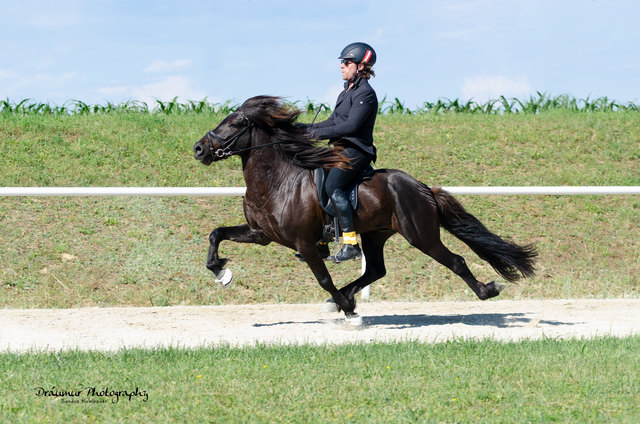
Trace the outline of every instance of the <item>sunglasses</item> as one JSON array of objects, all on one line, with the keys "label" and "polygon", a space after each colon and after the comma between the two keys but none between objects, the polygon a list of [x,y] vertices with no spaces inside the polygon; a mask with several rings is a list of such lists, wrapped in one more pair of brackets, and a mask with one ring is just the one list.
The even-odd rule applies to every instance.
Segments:
[{"label": "sunglasses", "polygon": [[346,65],[347,66],[351,63],[356,63],[354,62],[350,59],[343,59],[339,62]]}]

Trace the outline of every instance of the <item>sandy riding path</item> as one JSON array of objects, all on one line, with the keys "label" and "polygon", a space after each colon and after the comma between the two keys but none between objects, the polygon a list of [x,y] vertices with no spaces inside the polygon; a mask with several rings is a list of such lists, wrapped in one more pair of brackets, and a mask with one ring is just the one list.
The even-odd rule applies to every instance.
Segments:
[{"label": "sandy riding path", "polygon": [[388,303],[383,302],[359,303],[358,310],[363,317],[364,325],[356,328],[343,324],[343,314],[323,312],[318,304],[272,305],[188,306],[139,308],[89,308],[58,310],[0,310],[0,351],[24,352],[31,349],[53,351],[69,349],[113,351],[125,347],[152,347],[169,346],[192,347],[221,344],[242,345],[259,343],[309,343],[313,344],[403,340],[419,340],[427,342],[439,342],[454,338],[490,338],[505,340],[533,339],[543,337],[559,338],[600,336],[604,335],[623,336],[640,333],[640,299],[619,299],[613,300],[476,301],[464,302]]}]

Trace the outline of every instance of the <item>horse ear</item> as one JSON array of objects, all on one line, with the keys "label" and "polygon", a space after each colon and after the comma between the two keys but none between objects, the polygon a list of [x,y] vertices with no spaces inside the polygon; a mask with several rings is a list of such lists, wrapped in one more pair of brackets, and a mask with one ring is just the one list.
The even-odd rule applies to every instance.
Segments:
[{"label": "horse ear", "polygon": [[248,99],[241,105],[238,111],[241,111],[253,122],[260,125],[273,126],[270,110],[272,107],[274,97],[270,96],[260,95],[259,96],[255,96]]}]

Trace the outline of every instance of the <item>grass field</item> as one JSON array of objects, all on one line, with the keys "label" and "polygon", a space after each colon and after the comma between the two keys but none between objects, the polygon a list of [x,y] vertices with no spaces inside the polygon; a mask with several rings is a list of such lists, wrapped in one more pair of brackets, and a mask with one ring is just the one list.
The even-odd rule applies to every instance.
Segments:
[{"label": "grass field", "polygon": [[[230,257],[236,280],[229,290],[220,290],[213,282],[213,275],[204,267],[210,230],[218,226],[242,224],[241,198],[137,198],[0,198],[0,219],[2,223],[0,263],[0,305],[7,307],[71,307],[95,305],[130,305],[219,304],[263,302],[318,302],[326,297],[304,265],[295,260],[291,251],[275,245],[264,247],[226,243],[221,246],[222,255]],[[592,113],[558,110],[535,114],[385,114],[378,117],[375,135],[380,153],[377,168],[401,168],[430,185],[640,185],[640,115],[637,111]],[[193,160],[190,146],[225,116],[214,113],[162,114],[117,112],[93,115],[0,114],[1,163],[0,182],[1,186],[244,186],[239,159],[232,158],[208,168]],[[508,287],[505,298],[634,297],[639,295],[640,249],[640,199],[636,196],[459,196],[468,209],[495,232],[519,242],[535,242],[540,252],[537,277]],[[388,275],[372,287],[374,300],[470,300],[474,297],[457,277],[395,235],[385,247]],[[480,280],[493,280],[496,273],[463,245],[443,232],[445,244],[465,257]],[[360,264],[329,265],[338,285],[357,277]]]},{"label": "grass field", "polygon": [[[411,343],[310,347],[217,348],[189,350],[124,350],[117,353],[60,353],[0,354],[0,422],[547,422],[638,422],[640,418],[640,337],[586,341],[530,341],[511,343],[457,341],[434,345]],[[242,223],[241,198],[156,198],[0,198],[0,308],[55,308],[84,306],[318,302],[326,297],[305,267],[285,248],[223,244],[222,254],[231,257],[236,279],[230,290],[219,290],[205,266],[208,234],[214,227]],[[378,117],[375,136],[381,154],[377,167],[400,168],[431,185],[640,185],[640,115],[635,107],[612,113],[607,106],[599,112],[556,110],[535,114],[385,114]],[[47,113],[44,106],[38,113],[0,113],[0,186],[244,186],[237,157],[206,169],[192,159],[191,145],[225,116],[221,113],[138,113],[126,108],[69,115],[64,111]],[[519,242],[536,242],[540,253],[537,277],[506,289],[504,298],[638,297],[640,288],[640,200],[633,196],[460,196],[464,204],[490,228]],[[395,236],[387,245],[388,275],[371,289],[374,300],[425,300],[474,299],[460,280]],[[479,279],[495,279],[493,271],[456,240],[444,234],[445,243],[464,256]],[[331,267],[335,280],[346,282],[359,274],[359,263]],[[135,393],[130,399],[123,393],[114,404],[114,390]],[[82,397],[52,395],[79,390]],[[402,112],[402,104],[394,104],[388,112]]]},{"label": "grass field", "polygon": [[454,341],[432,345],[410,342],[404,343],[313,347],[307,346],[198,349],[192,350],[127,350],[116,353],[80,353],[1,355],[0,421],[27,423],[54,422],[196,422],[237,423],[332,423],[517,422],[634,423],[640,421],[640,337],[623,339],[605,338],[588,341],[562,341],[546,340],[511,343]]}]

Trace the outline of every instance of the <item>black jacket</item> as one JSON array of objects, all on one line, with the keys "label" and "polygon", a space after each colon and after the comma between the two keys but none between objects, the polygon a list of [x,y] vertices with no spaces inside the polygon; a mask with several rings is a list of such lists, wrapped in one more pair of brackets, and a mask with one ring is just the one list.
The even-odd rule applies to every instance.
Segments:
[{"label": "black jacket", "polygon": [[352,88],[347,91],[348,83],[345,83],[345,88],[338,97],[334,111],[328,119],[311,126],[313,137],[320,139],[329,139],[331,143],[353,145],[373,156],[375,162],[376,149],[373,143],[373,131],[378,109],[378,102],[376,94],[366,78],[358,78]]}]

